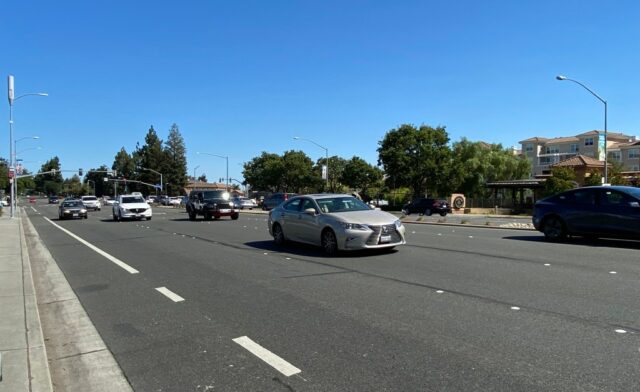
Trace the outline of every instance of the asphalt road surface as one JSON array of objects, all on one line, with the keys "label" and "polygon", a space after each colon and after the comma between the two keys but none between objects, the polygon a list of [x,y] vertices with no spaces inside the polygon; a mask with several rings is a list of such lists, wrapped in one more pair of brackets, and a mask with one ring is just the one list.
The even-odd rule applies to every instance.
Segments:
[{"label": "asphalt road surface", "polygon": [[87,220],[58,221],[56,206],[26,206],[27,213],[135,391],[606,391],[640,391],[640,244],[620,241],[548,243],[536,232],[407,224],[407,244],[390,253],[350,253],[327,259],[317,248],[295,245],[276,248],[267,231],[265,215],[241,214],[240,219],[190,222],[182,209],[155,209],[152,221],[112,222],[109,208],[91,213]]}]

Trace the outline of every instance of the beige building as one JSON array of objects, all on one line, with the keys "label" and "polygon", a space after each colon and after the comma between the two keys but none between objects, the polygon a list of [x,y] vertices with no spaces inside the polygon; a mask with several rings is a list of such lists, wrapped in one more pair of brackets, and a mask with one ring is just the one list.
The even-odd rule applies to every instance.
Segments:
[{"label": "beige building", "polygon": [[[535,137],[520,141],[522,148],[522,154],[532,163],[532,170],[531,177],[538,177],[550,174],[551,166],[579,155],[596,159],[604,162],[604,153],[603,148],[599,148],[599,137],[604,135],[603,131],[594,130],[584,133],[567,137],[547,138]],[[636,141],[636,137],[614,132],[607,132],[607,153],[609,161],[615,161],[621,163],[626,172],[638,171],[640,163],[640,141]]]}]

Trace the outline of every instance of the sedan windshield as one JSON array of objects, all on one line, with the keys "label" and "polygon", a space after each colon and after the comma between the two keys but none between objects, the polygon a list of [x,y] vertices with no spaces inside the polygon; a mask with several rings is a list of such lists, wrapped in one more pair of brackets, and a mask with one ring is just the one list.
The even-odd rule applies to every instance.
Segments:
[{"label": "sedan windshield", "polygon": [[65,207],[83,207],[83,204],[79,201],[66,201],[68,202],[64,202],[62,206]]},{"label": "sedan windshield", "polygon": [[342,197],[326,198],[318,199],[316,200],[321,210],[326,213],[344,212],[353,211],[358,211],[371,210],[368,206],[357,198],[349,196],[344,196]]},{"label": "sedan windshield", "polygon": [[143,203],[145,202],[143,198],[139,196],[133,196],[129,197],[124,197],[122,198],[122,202],[123,204],[136,203]]}]

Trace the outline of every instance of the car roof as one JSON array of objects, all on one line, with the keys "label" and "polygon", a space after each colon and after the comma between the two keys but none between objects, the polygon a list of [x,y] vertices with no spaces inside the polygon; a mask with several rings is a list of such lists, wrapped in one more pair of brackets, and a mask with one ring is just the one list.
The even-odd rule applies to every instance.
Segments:
[{"label": "car roof", "polygon": [[356,198],[352,195],[346,194],[331,193],[329,194],[325,193],[321,193],[323,194],[312,194],[298,195],[294,197],[309,197],[315,199],[335,198],[336,197],[347,197]]}]

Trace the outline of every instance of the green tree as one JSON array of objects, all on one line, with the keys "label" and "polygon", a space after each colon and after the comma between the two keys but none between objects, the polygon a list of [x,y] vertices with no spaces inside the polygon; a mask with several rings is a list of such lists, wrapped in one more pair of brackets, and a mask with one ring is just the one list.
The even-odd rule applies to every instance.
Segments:
[{"label": "green tree", "polygon": [[[135,162],[132,156],[129,153],[128,154],[123,146],[120,151],[115,155],[114,161],[112,165],[112,169],[117,171],[117,178],[133,179],[135,173],[136,167]],[[119,193],[123,191],[125,187],[124,184],[118,183],[117,187]]]},{"label": "green tree", "polygon": [[161,170],[155,169],[163,174],[166,181],[171,183],[178,189],[182,189],[187,183],[187,168],[186,149],[184,140],[179,130],[178,126],[174,123],[171,127],[164,150],[165,159],[160,166]]},{"label": "green tree", "polygon": [[622,175],[624,169],[622,164],[618,162],[611,162],[608,172],[608,180],[611,185],[629,185],[629,181]]},{"label": "green tree", "polygon": [[602,175],[598,170],[594,170],[592,171],[591,171],[589,176],[585,176],[584,181],[584,185],[587,186],[597,186],[602,184]]},{"label": "green tree", "polygon": [[482,142],[472,142],[463,137],[461,141],[453,144],[451,170],[450,174],[451,182],[451,189],[463,193],[469,197],[485,197],[490,193],[485,186],[486,182],[523,179],[528,177],[530,172],[530,163],[525,158],[515,155],[511,148],[503,148],[501,144],[489,144]]},{"label": "green tree", "polygon": [[[329,191],[333,192],[340,191],[342,187],[341,178],[347,161],[341,157],[335,156],[331,156],[329,159],[329,190],[325,189],[326,187],[326,181],[321,182],[323,191]],[[326,158],[320,158],[316,163],[313,169],[316,176],[322,178],[322,166],[326,164]]]},{"label": "green tree", "polygon": [[205,182],[205,183],[207,182],[207,178],[205,173],[202,173],[197,179],[198,182]]},{"label": "green tree", "polygon": [[[153,126],[151,126],[145,137],[145,143],[143,146],[137,145],[132,157],[135,163],[134,166],[138,170],[132,178],[151,184],[159,183],[158,175],[148,170],[143,170],[142,168],[152,169],[156,171],[164,174],[163,170],[167,170],[169,165],[163,146],[163,142],[159,138]],[[144,190],[136,185],[130,188],[140,191]],[[171,183],[174,190],[178,188],[170,181],[165,181],[165,183]],[[144,189],[145,193],[148,193],[148,189],[145,185]]]},{"label": "green tree", "polygon": [[[26,177],[24,178],[17,179],[17,190],[18,194],[24,194],[27,192],[36,192],[36,186],[35,181],[33,177]],[[22,175],[27,175],[31,174],[27,169],[23,169]]]},{"label": "green tree", "polygon": [[578,187],[575,178],[575,173],[573,169],[568,167],[555,167],[551,169],[552,176],[545,181],[543,190],[544,196],[549,196],[568,190]]},{"label": "green tree", "polygon": [[60,169],[60,162],[59,157],[55,156],[41,166],[40,172],[46,172],[56,170],[56,173],[43,174],[35,177],[34,181],[36,190],[49,195],[55,195],[60,193],[62,189],[63,178]]},{"label": "green tree", "polygon": [[255,157],[250,161],[243,164],[243,176],[252,189],[257,190],[270,191],[274,192],[278,191],[282,191],[282,187],[284,170],[284,163],[282,157],[277,154],[263,152],[259,157]]},{"label": "green tree", "polygon": [[102,165],[96,169],[90,169],[86,171],[84,178],[85,185],[87,194],[94,194],[98,197],[105,195],[113,195],[113,187],[112,183],[106,182],[103,180],[109,176],[106,172],[110,170],[106,165]]},{"label": "green tree", "polygon": [[406,186],[411,188],[415,196],[422,196],[429,192],[432,196],[449,189],[449,180],[448,175],[451,153],[448,143],[449,138],[444,126],[434,128],[423,124],[418,128],[409,124],[403,124],[399,128],[390,130],[379,143],[378,154],[379,152],[378,164],[383,166],[385,172],[396,186]]},{"label": "green tree", "polygon": [[361,158],[354,156],[346,163],[341,180],[346,185],[360,193],[365,199],[370,199],[376,196],[375,194],[371,195],[369,191],[371,188],[380,186],[383,178],[383,174],[382,170],[375,166],[368,163]]},{"label": "green tree", "polygon": [[321,179],[313,174],[313,162],[304,152],[291,150],[285,152],[282,157],[282,165],[283,171],[280,186],[283,192],[295,192],[299,193],[306,192],[313,188],[317,188]]},{"label": "green tree", "polygon": [[67,195],[77,197],[84,195],[85,190],[80,180],[80,178],[76,173],[70,178],[64,180],[62,186],[62,192]]},{"label": "green tree", "polygon": [[11,193],[10,192],[8,176],[8,163],[4,158],[0,158],[0,190],[5,190],[3,191],[7,194]]}]

